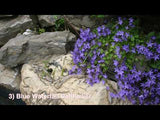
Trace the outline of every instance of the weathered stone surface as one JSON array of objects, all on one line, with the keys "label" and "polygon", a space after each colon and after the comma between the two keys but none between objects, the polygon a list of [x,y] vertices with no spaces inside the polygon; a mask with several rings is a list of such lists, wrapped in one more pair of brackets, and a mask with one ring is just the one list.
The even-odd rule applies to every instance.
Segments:
[{"label": "weathered stone surface", "polygon": [[[132,104],[126,100],[124,101],[118,99],[114,99],[110,97],[110,92],[117,92],[118,88],[117,83],[113,81],[107,80],[106,84],[102,84],[102,82],[95,84],[92,86],[86,83],[86,77],[88,76],[82,75],[66,75],[62,76],[61,73],[62,68],[56,71],[56,76],[52,77],[54,80],[51,82],[41,78],[35,70],[35,68],[28,64],[24,64],[22,68],[21,73],[21,79],[22,81],[20,85],[20,90],[23,95],[27,95],[31,97],[27,99],[22,99],[29,105],[127,105]],[[67,68],[67,71],[71,68],[72,64],[69,64],[71,55],[69,53],[68,55],[62,56],[58,56],[54,59],[58,64],[59,65]],[[51,66],[52,70],[57,69],[57,65],[55,64],[53,65],[56,67]],[[33,98],[34,95],[39,95],[39,97],[44,97],[42,98]],[[109,90],[106,89],[106,86],[109,86]]]},{"label": "weathered stone surface", "polygon": [[9,68],[4,67],[1,63],[0,65],[0,86],[6,87],[8,89],[15,90],[19,90],[20,80],[21,80],[19,74],[18,76],[18,71],[19,70],[15,71]]},{"label": "weathered stone surface", "polygon": [[[40,79],[37,75],[37,74],[32,71],[32,67],[30,65],[26,64],[24,65],[23,66],[21,72],[22,81],[20,85],[20,90],[23,95],[28,95],[32,98],[27,99],[23,99],[27,104],[32,105],[56,105],[54,104],[61,105],[83,105],[96,104],[94,105],[103,104],[107,104],[107,98],[106,96],[107,94],[105,86],[104,87],[101,82],[101,84],[96,84],[92,87],[85,83],[85,79],[86,78],[82,77],[78,79],[76,76],[70,77],[68,77],[68,78],[59,89],[56,89],[54,85],[54,84],[47,85],[42,81]],[[51,99],[51,97],[47,99],[37,98],[37,99],[32,97],[32,95],[37,95],[53,95]]]},{"label": "weathered stone surface", "polygon": [[14,67],[20,64],[22,64],[26,63],[31,60],[39,60],[43,59],[47,56],[55,54],[66,54],[70,48],[70,44],[75,41],[75,35],[71,33],[68,31],[63,31],[59,32],[49,32],[43,33],[39,35],[33,35],[29,36],[21,35],[14,38],[7,42],[0,50],[0,63],[2,63],[2,64],[10,67]]},{"label": "weathered stone surface", "polygon": [[[135,62],[135,65],[137,69],[143,72],[147,69],[148,69],[149,65],[148,64],[149,59],[148,61],[144,55],[138,55],[135,57],[139,60]],[[143,61],[143,65],[142,66],[140,61]]]},{"label": "weathered stone surface", "polygon": [[10,18],[16,16],[14,15],[0,15],[0,19]]},{"label": "weathered stone surface", "polygon": [[49,27],[55,25],[55,21],[57,20],[62,16],[60,15],[38,15],[38,21],[42,28],[43,27]]},{"label": "weathered stone surface", "polygon": [[51,64],[49,67],[49,69],[52,69],[52,72],[51,77],[55,80],[57,80],[61,77],[66,76],[68,75],[68,71],[72,68],[72,62],[73,64],[72,60],[73,62],[72,57],[72,56],[70,53],[66,55],[57,56],[57,58],[56,60],[56,56],[54,56],[50,59],[49,63]]},{"label": "weathered stone surface", "polygon": [[69,15],[65,16],[70,20],[71,23],[78,27],[83,27],[81,26],[87,27],[91,27],[95,25],[95,21],[91,21],[91,18],[90,20],[89,15]]},{"label": "weathered stone surface", "polygon": [[91,29],[95,27],[97,25],[99,25],[103,23],[105,21],[102,19],[96,20],[95,18],[93,19],[92,20],[91,15],[65,15],[69,22],[73,25],[74,25],[74,27],[78,30],[80,30],[80,28],[91,28]]},{"label": "weathered stone surface", "polygon": [[26,30],[26,29],[31,28],[33,27],[32,20],[28,15],[21,15],[13,19],[4,19],[0,20],[0,46],[2,46],[7,42],[8,42],[9,39],[13,38],[19,33]]}]

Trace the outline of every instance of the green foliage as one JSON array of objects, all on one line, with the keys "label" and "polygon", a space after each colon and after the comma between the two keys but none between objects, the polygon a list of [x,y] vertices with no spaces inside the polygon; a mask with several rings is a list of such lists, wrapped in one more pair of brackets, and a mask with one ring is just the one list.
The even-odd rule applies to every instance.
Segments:
[{"label": "green foliage", "polygon": [[50,61],[45,60],[41,62],[44,64],[45,69],[48,69],[49,65],[48,66],[49,62]]},{"label": "green foliage", "polygon": [[42,71],[41,78],[48,76],[46,75],[48,74],[44,71]]},{"label": "green foliage", "polygon": [[[108,70],[107,66],[111,64],[113,64],[112,63],[114,59],[118,60],[118,62],[122,63],[125,57],[126,59],[126,63],[127,67],[131,70],[133,65],[136,63],[134,62],[139,62],[142,67],[144,64],[144,59],[139,59],[137,58],[138,54],[139,53],[135,52],[137,53],[127,52],[123,50],[122,51],[122,47],[125,45],[129,45],[129,49],[136,48],[134,47],[138,44],[147,46],[146,43],[147,42],[149,41],[150,37],[155,36],[159,41],[160,37],[160,34],[159,36],[155,33],[154,32],[150,32],[150,33],[146,35],[141,32],[138,25],[139,23],[139,19],[136,19],[133,24],[135,25],[135,27],[128,30],[125,29],[125,28],[129,23],[126,19],[126,22],[124,19],[123,24],[124,25],[118,25],[114,20],[110,22],[105,25],[107,27],[111,30],[111,34],[107,36],[102,36],[95,41],[99,42],[98,41],[102,43],[101,47],[98,48],[98,46],[99,45],[95,45],[91,47],[91,51],[90,51],[91,53],[93,49],[97,48],[100,52],[102,55],[104,52],[105,56],[103,59],[106,61],[102,64],[101,63],[101,67],[104,68],[106,67]],[[128,41],[118,42],[117,43],[113,40],[114,37],[118,31],[123,31],[128,33],[133,36],[131,37],[130,35],[127,40]],[[156,63],[155,62],[151,64],[149,63],[146,64],[150,64],[151,67],[160,69],[160,62]],[[116,46],[119,46],[121,49],[120,48],[120,53],[122,56],[121,60],[118,56],[117,57],[115,50],[116,52]],[[92,15],[92,17],[102,18],[105,16],[103,15]],[[87,61],[88,56],[86,51],[85,56],[87,56],[83,62],[84,63],[88,62]],[[93,32],[97,34],[98,34],[97,29],[94,29]],[[115,30],[116,26],[120,27],[117,30],[116,28]],[[114,42],[115,44],[113,47],[112,42]],[[91,57],[93,55],[89,53],[88,53]],[[97,61],[95,61],[95,64],[97,64]],[[106,44],[108,44],[107,48],[106,45]]]},{"label": "green foliage", "polygon": [[106,16],[104,15],[91,15],[92,18],[104,18]]},{"label": "green foliage", "polygon": [[155,61],[157,62],[151,62],[150,65],[153,69],[154,68],[160,69],[160,61]]},{"label": "green foliage", "polygon": [[58,19],[57,15],[54,15],[53,17],[56,21]]},{"label": "green foliage", "polygon": [[39,33],[37,34],[40,34],[46,32],[44,28],[39,28],[37,32]]},{"label": "green foliage", "polygon": [[58,20],[56,20],[54,29],[56,30],[54,31],[62,30],[64,27],[64,19],[62,18]]},{"label": "green foliage", "polygon": [[53,70],[52,75],[53,77],[55,74],[56,70]]},{"label": "green foliage", "polygon": [[[146,81],[153,79],[159,80],[159,73],[158,74],[155,72],[159,72],[160,69],[160,63],[159,59],[160,53],[159,54],[160,46],[155,41],[155,39],[158,40],[156,33],[152,32],[147,35],[140,31],[138,26],[139,20],[134,21],[134,19],[130,18],[123,18],[119,17],[117,22],[113,20],[105,25],[100,26],[92,31],[96,34],[91,33],[91,29],[81,30],[81,38],[77,40],[74,51],[73,52],[73,56],[74,62],[80,69],[83,68],[84,72],[90,76],[87,82],[91,85],[95,83],[99,83],[99,81],[107,79],[108,70],[111,66],[111,72],[115,72],[115,78],[121,82],[117,82],[119,86],[121,92],[118,92],[118,94],[122,99],[126,95],[129,100],[132,100],[132,96],[136,98],[140,101],[142,101],[141,96],[145,95],[143,92],[144,89],[148,90],[153,85]],[[156,68],[154,71],[157,78],[151,77],[153,75],[152,68]],[[147,93],[149,98],[156,93]],[[71,74],[76,72],[74,67],[74,69],[70,71]],[[141,91],[138,94],[135,90]],[[84,53],[85,51],[85,56],[81,57]],[[132,101],[134,105],[136,101]],[[91,53],[95,54],[93,57]],[[156,86],[158,89],[159,91],[159,86]],[[84,66],[80,66],[82,63]],[[148,79],[149,76],[152,79]],[[158,95],[160,94],[158,90]],[[140,103],[137,104],[142,104],[142,102]],[[115,96],[114,94],[111,96]]]},{"label": "green foliage", "polygon": [[65,71],[65,69],[63,68],[62,67],[61,75],[62,77]]}]

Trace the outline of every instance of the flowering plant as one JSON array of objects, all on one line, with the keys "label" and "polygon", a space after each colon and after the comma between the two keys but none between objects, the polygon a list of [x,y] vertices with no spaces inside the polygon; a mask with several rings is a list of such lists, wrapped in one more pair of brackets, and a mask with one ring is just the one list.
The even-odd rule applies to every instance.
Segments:
[{"label": "flowering plant", "polygon": [[105,83],[108,77],[107,72],[111,63],[114,67],[115,77],[117,79],[117,83],[119,87],[118,93],[111,93],[111,96],[115,98],[120,98],[124,100],[126,98],[134,104],[159,104],[160,102],[160,44],[157,43],[158,37],[157,39],[153,32],[146,36],[142,33],[138,27],[138,19],[134,20],[132,17],[127,19],[127,18],[118,17],[118,20],[111,22],[105,25],[100,26],[96,29],[92,31],[88,28],[84,30],[81,29],[80,34],[80,38],[76,41],[74,50],[72,51],[74,66],[69,72],[69,74],[81,74],[83,73],[88,75],[87,83],[91,85],[91,87],[94,83],[98,83],[101,81]]}]

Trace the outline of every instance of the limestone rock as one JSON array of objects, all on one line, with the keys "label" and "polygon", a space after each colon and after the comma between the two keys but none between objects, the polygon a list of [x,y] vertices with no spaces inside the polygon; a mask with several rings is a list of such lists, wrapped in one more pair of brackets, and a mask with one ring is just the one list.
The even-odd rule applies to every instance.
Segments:
[{"label": "limestone rock", "polygon": [[9,68],[7,68],[0,64],[0,86],[6,87],[8,89],[15,90],[19,90],[20,80],[20,76],[18,75],[18,71],[19,70],[15,71]]},{"label": "limestone rock", "polygon": [[0,19],[2,19],[11,18],[15,16],[16,15],[0,15]]},{"label": "limestone rock", "polygon": [[[92,104],[96,105],[101,104],[107,104],[107,94],[105,86],[102,85],[102,83],[98,84],[96,84],[92,87],[87,84],[86,85],[85,79],[84,77],[78,78],[76,76],[70,77],[68,77],[61,87],[58,89],[55,88],[54,84],[46,85],[45,84],[37,75],[37,74],[32,71],[32,67],[30,65],[26,64],[24,65],[23,66],[21,72],[22,81],[20,85],[20,90],[23,95],[28,95],[31,97],[28,99],[23,99],[27,104],[32,105],[77,105],[87,105]],[[39,98],[33,98],[37,95],[39,95]]]},{"label": "limestone rock", "polygon": [[100,19],[96,20],[95,18],[93,19],[92,20],[91,15],[66,15],[66,17],[71,24],[75,26],[74,27],[78,30],[80,30],[80,28],[91,28],[91,29],[98,25],[101,25],[103,23],[104,19]]},{"label": "limestone rock", "polygon": [[68,71],[72,68],[72,54],[68,53],[70,54],[64,55],[59,56],[56,60],[56,58],[54,55],[50,60],[50,64],[52,64],[48,67],[51,69],[52,69],[52,77],[54,80],[58,80],[60,77],[67,76],[68,75]]},{"label": "limestone rock", "polygon": [[21,32],[27,30],[25,29],[31,28],[33,27],[32,20],[28,15],[21,15],[13,19],[4,19],[0,20],[0,46],[2,46],[6,43],[7,43],[9,39],[16,37],[17,34]]},{"label": "limestone rock", "polygon": [[55,25],[55,21],[59,19],[61,16],[62,15],[38,15],[38,19],[39,23],[41,26],[42,27],[49,27]]},{"label": "limestone rock", "polygon": [[0,49],[0,63],[9,67],[14,67],[21,64],[27,63],[28,61],[35,60],[41,60],[48,56],[56,54],[66,54],[70,49],[70,44],[72,44],[72,42],[75,42],[76,38],[74,34],[73,34],[68,31],[63,31],[59,32],[46,32],[39,35],[35,35],[29,36],[21,35],[14,38],[9,41],[1,48]]},{"label": "limestone rock", "polygon": [[[70,75],[62,77],[61,80],[47,84],[42,79],[38,77],[37,73],[34,72],[33,68],[28,64],[24,64],[22,68],[21,73],[21,77],[22,81],[20,85],[20,89],[21,93],[25,96],[30,96],[27,98],[23,98],[26,104],[31,105],[122,105],[131,104],[127,101],[123,102],[122,100],[118,100],[110,98],[110,92],[113,92],[114,90],[118,90],[117,83],[113,81],[108,80],[108,82],[104,85],[103,86],[102,82],[95,84],[92,86],[86,83],[86,77],[88,76],[80,75]],[[106,86],[110,86],[110,90],[106,90]]]}]

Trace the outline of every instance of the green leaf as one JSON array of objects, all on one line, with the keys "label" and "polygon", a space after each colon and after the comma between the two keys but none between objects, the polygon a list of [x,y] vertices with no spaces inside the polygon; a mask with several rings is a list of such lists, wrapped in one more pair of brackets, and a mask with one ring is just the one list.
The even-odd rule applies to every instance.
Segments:
[{"label": "green leaf", "polygon": [[129,59],[127,59],[128,66],[129,65],[133,64],[131,63],[133,62]]},{"label": "green leaf", "polygon": [[104,52],[104,50],[102,49],[100,49],[101,54],[105,53]]},{"label": "green leaf", "polygon": [[96,64],[99,62],[95,61],[95,65]]},{"label": "green leaf", "polygon": [[132,43],[135,39],[134,36],[132,36],[131,39]]},{"label": "green leaf", "polygon": [[101,64],[102,68],[103,67],[107,66],[105,64]]},{"label": "green leaf", "polygon": [[138,60],[138,58],[135,58],[136,63]]},{"label": "green leaf", "polygon": [[59,18],[55,15],[53,16],[56,21],[57,19]]},{"label": "green leaf", "polygon": [[105,57],[103,57],[103,60],[107,60],[107,58]]},{"label": "green leaf", "polygon": [[141,66],[145,65],[144,64],[144,60],[141,60],[140,63]]},{"label": "green leaf", "polygon": [[[126,52],[124,51],[121,53],[122,57],[125,57],[126,56]],[[128,57],[128,56],[127,55],[127,57]]]},{"label": "green leaf", "polygon": [[100,80],[103,76],[101,75],[99,75]]},{"label": "green leaf", "polygon": [[114,50],[110,48],[109,51],[110,52],[112,52]]},{"label": "green leaf", "polygon": [[97,15],[98,18],[104,18],[104,15]]},{"label": "green leaf", "polygon": [[90,53],[90,57],[94,56],[93,55],[93,53]]},{"label": "green leaf", "polygon": [[114,49],[114,46],[111,45],[110,48],[113,49]]},{"label": "green leaf", "polygon": [[118,57],[116,56],[118,55],[113,55],[114,58]]},{"label": "green leaf", "polygon": [[105,61],[106,64],[109,64],[109,61]]},{"label": "green leaf", "polygon": [[107,65],[105,68],[104,66],[104,68],[105,73],[108,69]]},{"label": "green leaf", "polygon": [[113,56],[113,54],[109,54],[108,57],[111,59]]},{"label": "green leaf", "polygon": [[108,55],[109,52],[107,51],[106,50],[105,55]]},{"label": "green leaf", "polygon": [[149,65],[153,68],[160,69],[160,61],[158,61],[156,62],[152,63]]},{"label": "green leaf", "polygon": [[132,67],[131,65],[126,63],[127,66],[131,71]]},{"label": "green leaf", "polygon": [[87,68],[91,68],[91,65],[88,65]]},{"label": "green leaf", "polygon": [[160,32],[156,37],[156,42],[160,44]]},{"label": "green leaf", "polygon": [[40,34],[45,32],[45,29],[44,28],[40,28],[38,32]]},{"label": "green leaf", "polygon": [[151,37],[155,35],[155,32],[151,32],[146,36]]},{"label": "green leaf", "polygon": [[139,35],[135,35],[135,38],[139,38]]}]

